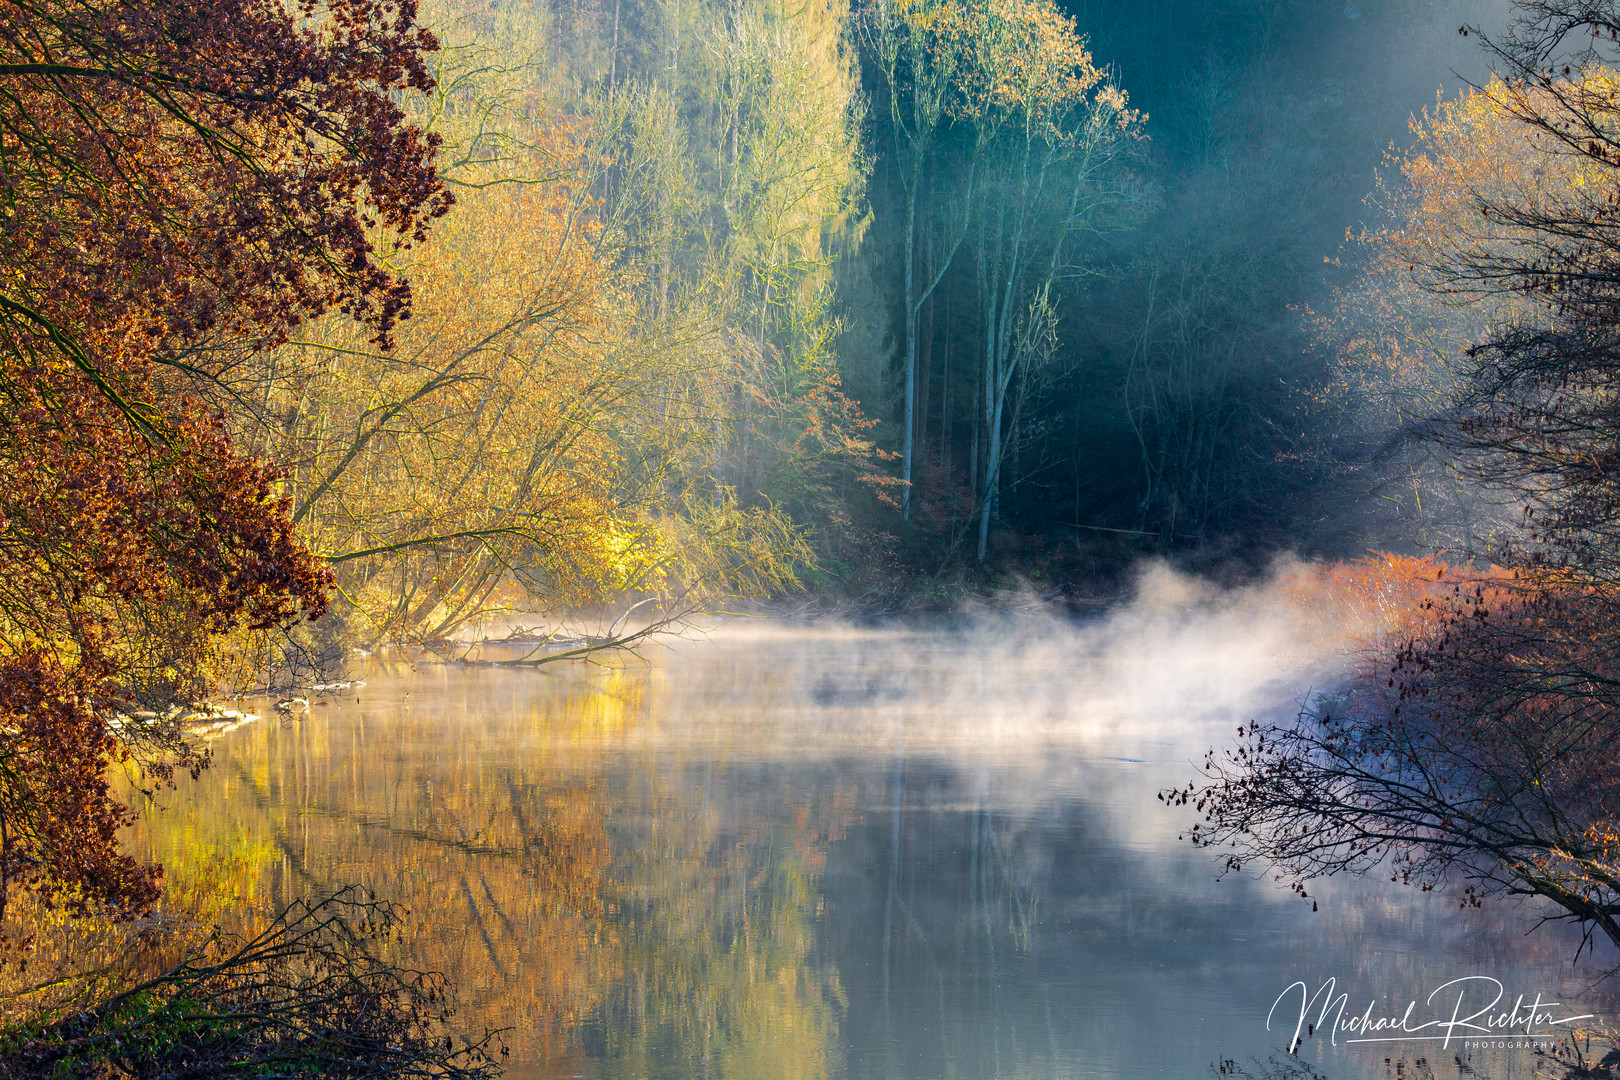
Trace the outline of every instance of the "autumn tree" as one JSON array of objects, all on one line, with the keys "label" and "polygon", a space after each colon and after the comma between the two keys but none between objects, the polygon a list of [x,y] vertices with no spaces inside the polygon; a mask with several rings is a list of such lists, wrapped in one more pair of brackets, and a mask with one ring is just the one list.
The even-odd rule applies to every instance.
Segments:
[{"label": "autumn tree", "polygon": [[[751,514],[784,513],[823,549],[850,521],[851,506],[893,486],[862,409],[845,389],[836,263],[858,250],[866,225],[863,198],[867,162],[859,141],[863,114],[847,5],[825,0],[750,3],[683,3],[659,8],[661,61],[618,72],[615,91],[586,94],[580,105],[613,163],[602,175],[605,251],[615,279],[637,282],[638,316],[645,330],[674,335],[687,355],[708,362],[689,368],[684,409],[700,411],[710,428],[708,485],[717,506],[732,501]],[[706,513],[693,501],[685,517]]]},{"label": "autumn tree", "polygon": [[1365,238],[1371,262],[1352,304],[1364,313],[1351,344],[1351,373],[1376,380],[1406,437],[1444,449],[1460,477],[1522,514],[1522,528],[1499,527],[1491,554],[1502,561],[1555,563],[1610,577],[1616,544],[1614,490],[1605,465],[1616,441],[1610,406],[1617,305],[1610,205],[1620,182],[1613,162],[1616,108],[1613,56],[1604,43],[1614,15],[1610,4],[1578,5],[1558,1],[1525,5],[1511,35],[1486,42],[1503,75],[1455,104],[1442,104],[1415,124],[1420,148],[1400,165],[1401,183],[1386,198],[1395,222]]},{"label": "autumn tree", "polygon": [[1593,177],[1503,108],[1508,85],[1495,81],[1413,117],[1414,151],[1390,158],[1368,203],[1381,220],[1352,238],[1344,258],[1360,265],[1354,278],[1335,292],[1333,306],[1314,321],[1319,347],[1337,357],[1334,380],[1322,403],[1350,414],[1346,433],[1359,449],[1341,453],[1347,472],[1344,482],[1375,493],[1380,504],[1391,508],[1403,533],[1416,544],[1469,556],[1491,554],[1524,535],[1514,493],[1499,484],[1505,477],[1478,451],[1459,452],[1454,439],[1477,391],[1469,384],[1482,369],[1473,350],[1504,327],[1538,322],[1545,302],[1523,289],[1490,287],[1458,278],[1472,260],[1500,257],[1526,238],[1503,218],[1483,210],[1489,206],[1533,206],[1577,189]]},{"label": "autumn tree", "polygon": [[1078,272],[1075,243],[1087,230],[1106,227],[1110,215],[1129,199],[1130,186],[1118,167],[1142,120],[1104,69],[1097,67],[1074,21],[1049,4],[1002,2],[963,7],[957,34],[972,44],[972,62],[965,67],[959,109],[964,118],[992,135],[973,209],[971,241],[981,334],[978,403],[983,448],[976,485],[979,493],[978,558],[983,561],[1001,487],[1003,461],[1012,422],[1009,409],[1015,382],[1051,338],[1057,289]]},{"label": "autumn tree", "polygon": [[440,175],[461,197],[429,238],[389,254],[414,283],[414,313],[384,349],[353,315],[334,311],[274,348],[254,349],[220,372],[209,389],[244,444],[282,467],[294,525],[337,576],[337,616],[329,630],[366,644],[441,642],[504,616],[567,615],[623,603],[665,618],[730,595],[787,589],[806,550],[794,525],[778,510],[734,495],[724,453],[730,439],[734,356],[713,346],[729,333],[684,284],[666,289],[667,237],[646,231],[659,210],[685,204],[682,163],[666,154],[667,95],[628,79],[613,89],[560,86],[530,12],[496,11],[451,1],[430,11],[442,34],[433,94],[417,99],[408,116],[441,143]]},{"label": "autumn tree", "polygon": [[[926,202],[931,179],[960,99],[963,68],[973,60],[963,34],[960,8],[952,3],[918,2],[877,2],[862,11],[862,36],[886,89],[889,148],[904,200],[901,315],[899,324],[903,362],[902,376],[904,403],[901,443],[902,516],[910,517],[917,420],[918,319],[922,309],[951,268],[968,230],[967,206],[974,192],[978,161],[987,140],[976,139],[960,195],[933,208]],[[926,240],[932,224],[943,232],[942,255],[918,265],[928,253]],[[937,216],[951,220],[931,223],[926,216],[931,208]]]},{"label": "autumn tree", "polygon": [[408,258],[417,311],[387,352],[368,345],[364,326],[344,318],[327,319],[237,374],[238,396],[254,403],[243,433],[286,468],[293,523],[339,578],[346,628],[362,643],[438,640],[495,612],[600,603],[632,589],[656,587],[665,553],[656,529],[640,516],[648,496],[622,467],[629,456],[618,436],[641,394],[662,378],[658,359],[609,325],[618,308],[595,251],[579,134],[560,124],[503,148],[504,161],[474,161],[449,173],[465,189],[458,207]]},{"label": "autumn tree", "polygon": [[724,125],[723,166],[719,174],[724,245],[715,254],[730,319],[737,328],[735,359],[740,395],[729,450],[734,459],[733,484],[743,500],[764,500],[787,508],[800,520],[842,525],[847,519],[839,503],[863,484],[884,488],[859,407],[844,394],[836,362],[833,259],[857,243],[865,165],[858,141],[862,112],[850,41],[847,6],[823,3],[740,5],[731,16],[722,58],[733,95],[718,118]]},{"label": "autumn tree", "polygon": [[1016,381],[1021,364],[1053,341],[1058,289],[1074,270],[1075,239],[1088,228],[1100,227],[1126,187],[1114,166],[1141,121],[1104,69],[1096,67],[1074,20],[1049,5],[994,2],[872,3],[862,13],[862,38],[885,91],[887,170],[899,188],[894,222],[885,224],[899,236],[899,367],[904,406],[900,437],[903,513],[910,516],[920,384],[919,342],[932,336],[919,325],[922,314],[960,262],[970,256],[973,302],[982,333],[974,428],[984,447],[974,452],[971,470],[977,493],[981,560],[998,494],[1011,420],[1026,385]]},{"label": "autumn tree", "polygon": [[103,779],[110,761],[176,748],[160,710],[209,688],[221,636],[237,628],[284,626],[323,611],[328,577],[295,536],[277,472],[240,453],[219,415],[190,390],[250,344],[272,345],[327,309],[346,308],[385,346],[410,308],[410,289],[376,251],[379,232],[409,246],[451,202],[434,169],[434,143],[405,122],[396,99],[432,85],[422,58],[436,43],[415,21],[414,5],[343,1],[295,12],[256,0],[170,4],[55,0],[0,4],[0,208],[0,388],[7,410],[0,432],[0,680],[0,913],[7,888],[23,885],[79,907],[105,903],[126,915],[152,903],[157,875],[119,852],[115,833],[130,817]]},{"label": "autumn tree", "polygon": [[1166,794],[1172,803],[1193,806],[1202,816],[1188,833],[1195,843],[1226,849],[1228,869],[1261,859],[1288,876],[1302,896],[1313,877],[1380,870],[1425,890],[1460,881],[1465,905],[1500,895],[1543,898],[1564,918],[1620,946],[1620,871],[1615,844],[1620,822],[1620,778],[1615,768],[1619,672],[1615,671],[1616,598],[1610,589],[1552,589],[1520,577],[1466,575],[1426,603],[1428,620],[1389,648],[1369,650],[1347,685],[1292,721],[1246,725],[1235,749],[1210,752],[1202,781]]},{"label": "autumn tree", "polygon": [[[1456,473],[1521,514],[1491,537],[1490,554],[1510,569],[1486,577],[1464,570],[1453,594],[1429,600],[1426,621],[1367,655],[1344,688],[1291,722],[1248,726],[1236,751],[1209,759],[1204,780],[1171,796],[1204,812],[1193,838],[1232,846],[1232,864],[1256,857],[1272,860],[1302,891],[1311,876],[1381,867],[1426,889],[1461,876],[1466,903],[1495,892],[1540,897],[1587,930],[1620,944],[1620,883],[1613,846],[1620,824],[1614,744],[1617,583],[1615,383],[1620,300],[1611,213],[1620,193],[1614,54],[1615,5],[1548,2],[1523,5],[1511,36],[1489,43],[1505,77],[1418,123],[1425,140],[1402,170],[1408,183],[1398,220],[1374,239],[1373,281],[1402,287],[1382,309],[1393,314],[1356,360],[1372,357],[1393,373],[1412,433],[1447,455]],[[1451,317],[1466,304],[1484,319]]]}]

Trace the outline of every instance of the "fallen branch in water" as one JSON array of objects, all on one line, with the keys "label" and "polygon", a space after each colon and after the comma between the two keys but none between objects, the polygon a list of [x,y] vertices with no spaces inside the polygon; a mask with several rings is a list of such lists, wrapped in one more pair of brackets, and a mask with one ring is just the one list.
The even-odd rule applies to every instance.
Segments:
[{"label": "fallen branch in water", "polygon": [[[696,605],[678,605],[642,628],[629,632],[622,632],[634,612],[658,598],[648,597],[632,605],[612,621],[605,635],[563,635],[561,626],[543,635],[536,635],[534,628],[522,628],[521,637],[516,631],[504,639],[486,639],[461,645],[461,655],[436,661],[441,664],[476,667],[524,667],[535,668],[562,661],[587,658],[599,652],[630,649],[655,637],[684,635],[693,629],[692,621],[702,610]],[[473,658],[469,655],[474,649],[489,646],[506,647],[515,646],[532,648],[525,656],[508,659]],[[559,651],[541,653],[542,649],[560,647]]]},{"label": "fallen branch in water", "polygon": [[[564,640],[579,641],[578,645],[555,652],[538,655],[533,652],[521,658],[495,660],[464,657],[438,661],[445,664],[478,667],[536,667],[571,659],[583,659],[602,651],[627,649],[659,635],[679,635],[691,629],[683,621],[674,619],[660,620],[634,632],[613,636],[590,637]],[[487,642],[481,644],[506,644],[503,642]]]}]

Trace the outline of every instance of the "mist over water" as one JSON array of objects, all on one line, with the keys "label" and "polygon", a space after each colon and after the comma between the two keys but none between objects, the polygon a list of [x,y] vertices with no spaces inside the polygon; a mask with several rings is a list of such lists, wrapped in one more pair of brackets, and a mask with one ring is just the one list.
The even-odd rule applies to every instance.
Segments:
[{"label": "mist over water", "polygon": [[[662,677],[681,687],[667,707],[680,710],[682,737],[711,723],[750,725],[756,753],[902,745],[921,751],[979,749],[1030,756],[1065,747],[1080,754],[1111,748],[1203,749],[1251,716],[1292,709],[1345,673],[1353,648],[1374,631],[1369,621],[1316,595],[1306,566],[1290,560],[1253,585],[1225,590],[1151,562],[1141,571],[1135,600],[1108,613],[1082,620],[1030,613],[968,616],[923,629],[862,625],[732,621],[697,639],[667,645],[676,662],[656,665]],[[759,651],[769,653],[768,672],[760,669]]]},{"label": "mist over water", "polygon": [[[1508,905],[1463,912],[1452,899],[1376,880],[1323,882],[1302,902],[1263,873],[1220,874],[1221,857],[1177,838],[1192,816],[1158,803],[1156,792],[1191,780],[1204,752],[1250,718],[1283,715],[1343,672],[1363,626],[1310,593],[1304,568],[1285,563],[1262,583],[1226,591],[1150,566],[1133,603],[1084,622],[1037,615],[981,617],[931,629],[742,621],[605,665],[526,670],[374,662],[358,698],[332,699],[301,717],[250,724],[214,741],[216,764],[178,806],[147,821],[141,843],[171,865],[227,852],[241,892],[263,907],[346,882],[362,883],[414,912],[413,961],[446,972],[465,995],[465,1027],[510,1027],[512,1077],[1199,1077],[1216,1062],[1281,1056],[1293,1023],[1265,1027],[1268,1010],[1291,983],[1336,980],[1351,1013],[1402,1009],[1452,978],[1490,974],[1507,989],[1613,1015],[1612,993],[1591,988],[1593,967],[1571,967],[1575,938],[1550,928],[1525,937],[1527,913]],[[1532,1053],[1327,1044],[1318,1037],[1300,1051],[1333,1079],[1387,1076],[1384,1058],[1428,1061],[1438,1077],[1459,1075],[1454,1057],[1493,1078],[1534,1076]]]}]

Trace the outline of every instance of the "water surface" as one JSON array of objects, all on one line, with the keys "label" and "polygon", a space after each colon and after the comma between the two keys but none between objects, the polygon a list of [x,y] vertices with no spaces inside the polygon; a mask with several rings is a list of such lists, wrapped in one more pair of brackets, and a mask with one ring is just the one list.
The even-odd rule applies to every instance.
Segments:
[{"label": "water surface", "polygon": [[[1303,902],[1266,876],[1219,875],[1221,858],[1177,839],[1191,818],[1158,802],[1159,789],[1187,782],[1204,751],[1250,717],[1292,707],[1332,672],[1323,649],[1241,614],[1167,620],[1150,612],[1081,629],[1037,621],[943,631],[776,628],[719,634],[609,664],[523,670],[370,662],[364,689],[330,695],[305,716],[248,724],[213,741],[215,766],[148,822],[142,843],[174,867],[217,861],[262,906],[357,882],[410,908],[417,962],[446,972],[462,991],[466,1027],[510,1026],[511,1077],[1100,1077],[1208,1077],[1217,1061],[1280,1055],[1293,1023],[1266,1030],[1266,1014],[1289,983],[1337,979],[1355,1013],[1423,997],[1446,980],[1478,974],[1612,1018],[1614,996],[1570,963],[1576,939],[1552,930],[1525,936],[1526,914],[1510,907],[1460,911],[1452,900],[1379,881],[1331,883]],[[1301,1053],[1333,1078],[1457,1073],[1454,1057],[1486,1077],[1532,1077],[1537,1060],[1529,1051],[1330,1044],[1313,1038]]]}]

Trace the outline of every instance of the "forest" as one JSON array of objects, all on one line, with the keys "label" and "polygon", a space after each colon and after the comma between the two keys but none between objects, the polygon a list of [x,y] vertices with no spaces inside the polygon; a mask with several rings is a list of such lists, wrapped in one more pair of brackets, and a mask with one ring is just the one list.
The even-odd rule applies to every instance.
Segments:
[{"label": "forest", "polygon": [[[1620,945],[1616,641],[1620,634],[1620,238],[1620,5],[1610,1],[1173,0],[1147,6],[1048,0],[0,0],[0,946],[27,946],[8,916],[19,904],[137,919],[160,901],[163,877],[120,845],[135,812],[110,771],[159,788],[210,764],[185,727],[201,703],[234,689],[309,686],[357,650],[455,650],[481,636],[521,632],[588,651],[630,643],[720,609],[895,617],[1031,595],[1075,613],[1120,596],[1141,561],[1160,558],[1227,584],[1257,577],[1282,553],[1313,561],[1344,595],[1392,613],[1346,684],[1286,724],[1253,726],[1165,800],[1205,814],[1192,840],[1285,869],[1302,896],[1317,876],[1382,866],[1423,887],[1457,879],[1468,903],[1496,893],[1532,895]],[[368,967],[351,922],[316,904],[210,966],[192,957],[153,983],[0,1044],[46,1070],[123,1010],[208,994],[275,1004],[226,1042],[265,1066],[287,1050],[294,1000],[321,986],[327,1025],[378,1024],[328,1048],[358,1070],[377,1040],[433,1057],[435,991]],[[491,1045],[472,1043],[435,1065],[480,1073]],[[355,900],[372,930],[390,917]]]}]

